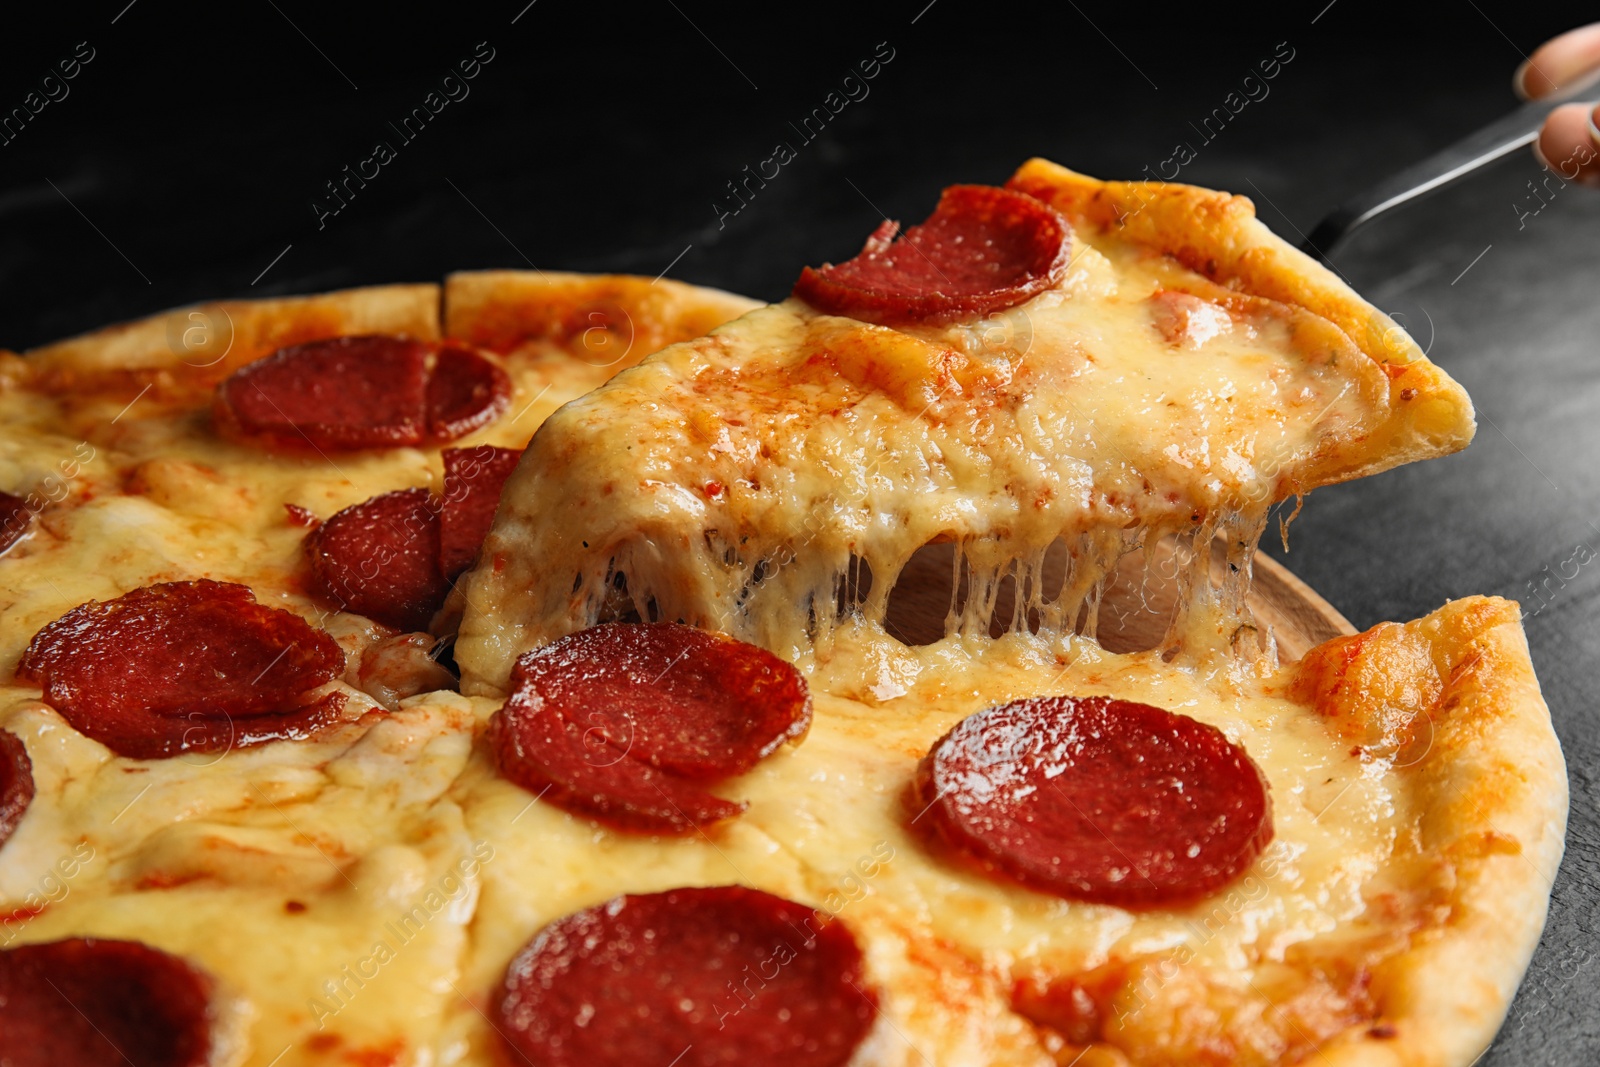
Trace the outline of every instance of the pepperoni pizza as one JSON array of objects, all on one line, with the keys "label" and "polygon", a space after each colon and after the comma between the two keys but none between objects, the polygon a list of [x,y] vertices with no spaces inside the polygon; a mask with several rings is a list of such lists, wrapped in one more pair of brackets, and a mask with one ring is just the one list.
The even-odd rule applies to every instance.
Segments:
[{"label": "pepperoni pizza", "polygon": [[[882,226],[853,260],[803,271],[790,299],[769,307],[664,281],[514,273],[184,311],[0,360],[1,650],[9,675],[0,699],[0,1061],[19,1065],[606,1064],[1467,1064],[1494,1034],[1537,939],[1563,835],[1566,778],[1513,603],[1475,597],[1281,661],[1245,605],[1252,555],[1272,504],[1319,486],[1463,447],[1473,429],[1466,395],[1394,325],[1254,221],[1248,201],[1178,185],[1099,182],[1035,160],[1003,188],[954,186],[921,227]],[[1097,640],[1105,592],[1134,558],[1184,593],[1153,648]]]}]

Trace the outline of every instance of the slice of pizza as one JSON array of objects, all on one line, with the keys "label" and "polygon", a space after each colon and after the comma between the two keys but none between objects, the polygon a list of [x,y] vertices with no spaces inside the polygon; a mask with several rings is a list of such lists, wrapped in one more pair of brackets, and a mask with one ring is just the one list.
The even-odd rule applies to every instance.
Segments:
[{"label": "slice of pizza", "polygon": [[[1464,447],[1474,431],[1468,398],[1394,323],[1256,221],[1249,200],[1184,185],[1101,182],[1034,160],[1003,189],[960,185],[946,191],[932,217],[900,236],[887,221],[852,261],[804,271],[791,298],[651,357],[549,419],[508,483],[483,559],[462,585],[457,655],[466,692],[504,692],[518,654],[607,617],[678,620],[748,639],[812,670],[843,656],[837,675],[859,678],[858,693],[896,693],[938,649],[920,654],[884,636],[897,586],[919,550],[944,546],[952,578],[946,634],[957,641],[999,632],[1092,633],[1101,581],[1123,553],[1173,535],[1190,545],[1191,610],[1175,631],[1232,638],[1253,548],[1273,503],[1327,484]],[[1225,590],[1210,590],[1209,547],[1222,545],[1238,578]]]}]

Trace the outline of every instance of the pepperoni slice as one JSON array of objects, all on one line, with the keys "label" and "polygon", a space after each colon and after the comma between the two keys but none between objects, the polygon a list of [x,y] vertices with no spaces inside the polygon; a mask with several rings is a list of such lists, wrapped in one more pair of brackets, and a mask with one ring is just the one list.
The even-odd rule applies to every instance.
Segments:
[{"label": "pepperoni slice", "polygon": [[122,755],[142,759],[165,758],[185,752],[206,753],[248,748],[276,741],[295,741],[306,740],[344,721],[345,694],[333,692],[314,702],[299,705],[287,711],[246,716],[218,715],[197,710],[158,720],[161,738],[150,738],[146,727],[130,725],[122,736],[95,737]]},{"label": "pepperoni slice", "polygon": [[0,730],[0,845],[2,847],[16,829],[35,794],[31,760],[21,739],[8,731]]},{"label": "pepperoni slice", "polygon": [[508,408],[511,390],[509,378],[499,366],[473,351],[457,347],[444,347],[439,350],[427,390],[427,432],[430,440],[436,442],[453,440],[491,422]]},{"label": "pepperoni slice", "polygon": [[649,1064],[701,1067],[770,1063],[787,1067],[837,1067],[847,1063],[872,1027],[878,1011],[876,994],[864,984],[861,950],[844,924],[802,905],[754,889],[728,886],[623,896],[550,923],[511,961],[491,1008],[502,1039],[525,1062],[546,1067],[638,1067]]},{"label": "pepperoni slice", "polygon": [[441,566],[445,577],[452,580],[473,564],[492,523],[504,484],[522,455],[522,450],[481,445],[474,448],[443,450],[442,455],[444,473],[441,521]]},{"label": "pepperoni slice", "polygon": [[8,493],[0,492],[0,556],[23,538],[28,531],[31,523],[32,511],[23,499]]},{"label": "pepperoni slice", "polygon": [[630,829],[676,833],[733,816],[742,808],[697,789],[690,783],[711,783],[746,772],[784,743],[802,737],[811,724],[809,688],[792,665],[755,646],[679,624],[601,624],[522,656],[513,669],[512,694],[495,718],[494,743],[501,771],[507,778],[564,806]]},{"label": "pepperoni slice", "polygon": [[138,942],[81,938],[27,945],[0,951],[0,1061],[11,1067],[101,1067],[123,1063],[138,1067],[203,1067],[213,1059],[213,981],[208,975],[181,959]]},{"label": "pepperoni slice", "polygon": [[1021,700],[974,714],[947,733],[921,762],[915,780],[916,806],[940,837],[981,861],[1037,888],[1068,898],[1133,907],[1166,905],[1195,899],[1229,882],[1246,870],[1273,837],[1267,783],[1247,753],[1213,727],[1150,705],[1103,697],[1047,697]]},{"label": "pepperoni slice", "polygon": [[440,569],[440,523],[438,506],[428,489],[416,488],[383,494],[340,511],[305,537],[304,547],[317,590],[343,609],[364,615],[384,625],[404,631],[425,630],[436,611],[440,608],[450,587]]},{"label": "pepperoni slice", "polygon": [[287,347],[240,369],[219,385],[214,402],[215,423],[223,435],[286,451],[332,451],[424,445],[453,439],[496,418],[509,403],[510,381],[498,366],[476,352],[392,336],[372,335],[335,338]]},{"label": "pepperoni slice", "polygon": [[663,772],[631,757],[626,745],[613,744],[600,729],[570,721],[519,686],[501,712],[490,739],[503,775],[541,799],[573,811],[598,817],[616,827],[643,832],[683,833],[738,816],[745,806],[715,796],[689,782]]},{"label": "pepperoni slice", "polygon": [[110,601],[84,604],[37,632],[25,653],[16,676],[42,686],[44,699],[78,731],[133,759],[163,758],[189,751],[204,752],[305,736],[339,719],[344,697],[336,692],[313,704],[306,697],[344,671],[344,656],[336,641],[295,614],[256,603],[252,590],[241,585],[204,580],[148,586]]},{"label": "pepperoni slice", "polygon": [[387,335],[334,338],[287,347],[242,368],[218,385],[215,408],[217,423],[226,435],[256,440],[272,448],[339,450],[415,445],[423,441],[428,379],[427,346],[420,342]]},{"label": "pepperoni slice", "polygon": [[847,262],[804,269],[793,293],[821,311],[881,324],[944,323],[958,318],[979,317],[1015,306],[1060,282],[1070,259],[1071,233],[1067,222],[1049,206],[1021,192],[985,186],[959,185],[946,188],[933,215],[894,241],[898,224],[886,221],[869,237],[860,254]]}]

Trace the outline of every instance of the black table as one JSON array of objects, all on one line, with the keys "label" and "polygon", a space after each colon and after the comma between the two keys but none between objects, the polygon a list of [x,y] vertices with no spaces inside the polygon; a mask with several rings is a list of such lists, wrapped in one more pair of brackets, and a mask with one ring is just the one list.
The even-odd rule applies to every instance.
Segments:
[{"label": "black table", "polygon": [[[190,301],[436,278],[455,268],[534,266],[669,275],[772,299],[786,292],[801,264],[848,256],[884,214],[915,221],[951,181],[998,181],[1034,153],[1097,175],[1175,177],[1252,196],[1264,221],[1296,241],[1334,201],[1510,108],[1509,72],[1540,39],[1585,20],[1582,7],[1464,0],[1422,18],[1358,0],[1253,10],[1222,4],[1183,12],[1067,4],[1051,16],[967,0],[761,11],[670,0],[609,12],[554,0],[415,14],[330,11],[302,0],[269,0],[226,15],[149,0],[112,0],[99,10],[8,15],[0,108],[20,106],[36,86],[57,97],[0,138],[0,344],[18,348]],[[1519,157],[1373,227],[1336,256],[1336,266],[1369,298],[1398,317],[1477,401],[1480,436],[1464,454],[1316,493],[1295,526],[1287,563],[1360,626],[1421,615],[1453,596],[1494,592],[1523,601],[1534,658],[1567,755],[1573,792],[1571,832],[1543,943],[1488,1064],[1588,1064],[1600,1059],[1600,984],[1593,959],[1600,894],[1599,742],[1590,687],[1600,673],[1600,563],[1576,562],[1600,555],[1600,301],[1600,193],[1548,184],[1531,160]],[[727,190],[761,168],[781,141],[795,153],[739,202]],[[342,208],[326,191],[350,169],[371,177],[345,186]],[[40,85],[64,60],[77,76]]]}]

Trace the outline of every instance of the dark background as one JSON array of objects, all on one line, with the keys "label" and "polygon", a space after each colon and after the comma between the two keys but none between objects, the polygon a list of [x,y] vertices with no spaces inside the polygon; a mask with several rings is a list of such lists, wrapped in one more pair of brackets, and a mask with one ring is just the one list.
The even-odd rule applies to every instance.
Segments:
[{"label": "dark background", "polygon": [[[1039,153],[1101,177],[1140,177],[1185,140],[1199,149],[1179,179],[1251,195],[1266,223],[1294,240],[1338,200],[1511,108],[1510,72],[1543,38],[1592,18],[1581,6],[1459,0],[1408,16],[1398,4],[1335,0],[1252,10],[1235,5],[1053,5],[1050,13],[974,0],[915,0],[877,5],[714,8],[696,0],[652,0],[613,10],[562,0],[373,11],[293,0],[244,0],[227,14],[162,0],[116,0],[69,10],[8,10],[1,36],[0,111],[8,111],[85,40],[95,56],[10,144],[0,144],[0,345],[17,349],[191,301],[439,278],[451,269],[502,266],[661,274],[774,299],[785,294],[801,265],[849,255],[883,215],[918,220],[949,182],[1001,182],[1022,159]],[[1289,564],[1360,626],[1421,615],[1453,596],[1493,592],[1523,600],[1534,657],[1571,766],[1573,824],[1545,938],[1488,1064],[1591,1064],[1600,1058],[1600,969],[1593,960],[1600,885],[1593,685],[1600,676],[1600,563],[1562,565],[1600,552],[1600,301],[1600,193],[1551,182],[1535,200],[1536,164],[1520,155],[1366,231],[1334,258],[1355,287],[1401,320],[1478,403],[1480,435],[1464,454],[1316,493],[1295,527]],[[464,99],[451,103],[408,145],[389,129],[481,42],[494,50]],[[895,56],[819,138],[802,148],[792,127],[886,40]],[[1192,128],[1284,41],[1294,54],[1268,88],[1208,144]],[[398,155],[321,229],[311,203],[382,138]],[[783,139],[800,155],[722,227],[713,204]]]}]

